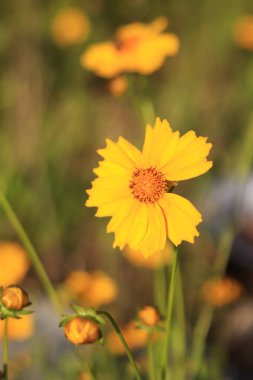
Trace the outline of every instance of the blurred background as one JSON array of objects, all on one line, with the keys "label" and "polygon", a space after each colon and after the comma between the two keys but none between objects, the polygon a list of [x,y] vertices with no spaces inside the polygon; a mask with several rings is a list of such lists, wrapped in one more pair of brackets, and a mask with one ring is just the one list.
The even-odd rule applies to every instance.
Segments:
[{"label": "blurred background", "polygon": [[[202,307],[200,293],[203,283],[211,277],[225,274],[237,280],[243,289],[242,295],[237,302],[218,310],[214,316],[212,327],[208,335],[207,365],[199,379],[253,379],[253,299],[253,187],[252,166],[253,132],[253,26],[240,30],[242,17],[253,14],[252,0],[207,1],[123,0],[64,1],[10,0],[0,3],[0,142],[0,185],[30,237],[40,256],[50,277],[63,298],[67,296],[62,284],[73,271],[105,272],[117,288],[113,293],[110,309],[118,321],[126,324],[138,308],[153,301],[153,267],[130,262],[121,252],[112,249],[113,236],[105,233],[107,220],[94,218],[95,210],[84,207],[86,192],[95,176],[91,173],[99,159],[96,150],[104,146],[106,137],[116,140],[120,134],[141,148],[144,136],[146,122],[154,123],[154,115],[168,119],[173,129],[183,133],[192,129],[213,143],[211,154],[215,167],[204,176],[178,185],[177,193],[184,195],[194,203],[202,213],[204,221],[200,226],[200,236],[193,245],[183,244],[180,248],[180,254],[187,320],[186,327],[189,337]],[[80,56],[91,43],[110,40],[119,26],[136,21],[147,23],[161,16],[169,20],[168,31],[175,33],[180,39],[180,49],[177,55],[168,59],[160,69],[151,75],[125,74],[123,88],[113,88],[108,81],[81,67]],[[36,334],[27,342],[16,343],[12,348],[19,355],[26,355],[27,369],[18,373],[18,379],[75,379],[79,368],[74,351],[55,326],[58,322],[44,295],[34,271],[31,266],[23,281],[25,287],[33,293],[36,315]],[[66,31],[78,23],[78,19],[57,28],[56,23],[60,12],[73,7],[82,15],[83,36],[72,43]],[[2,242],[21,243],[4,213],[0,210],[0,238]],[[100,379],[112,379],[100,363]],[[105,353],[100,347],[97,358],[92,360],[94,366]],[[115,379],[128,378],[116,369]],[[117,359],[110,357],[112,368],[116,368]],[[91,354],[89,350],[83,352],[87,359]],[[7,268],[0,262],[0,272]],[[52,354],[48,359],[46,346]],[[52,343],[52,334],[57,337]]]}]

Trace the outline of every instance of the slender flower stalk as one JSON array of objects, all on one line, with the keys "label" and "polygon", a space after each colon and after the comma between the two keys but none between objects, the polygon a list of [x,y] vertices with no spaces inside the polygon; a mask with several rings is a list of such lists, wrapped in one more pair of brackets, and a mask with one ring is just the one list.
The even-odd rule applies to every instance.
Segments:
[{"label": "slender flower stalk", "polygon": [[135,376],[137,380],[141,380],[141,377],[140,372],[135,361],[133,357],[126,341],[118,325],[110,313],[104,310],[100,310],[96,312],[98,313],[96,314],[103,315],[110,321],[112,325],[119,337],[124,347],[128,357],[130,363],[134,372]]},{"label": "slender flower stalk", "polygon": [[149,372],[149,380],[156,380],[156,375],[154,359],[154,353],[152,341],[150,334],[149,336],[147,348],[148,350],[148,354]]},{"label": "slender flower stalk", "polygon": [[3,348],[4,364],[3,367],[3,380],[8,380],[8,319],[7,317],[4,321],[4,331]]},{"label": "slender flower stalk", "polygon": [[45,270],[35,249],[25,231],[18,218],[4,194],[0,190],[0,203],[10,223],[16,232],[23,244],[27,251],[29,257],[45,290],[49,297],[56,310],[59,312],[61,311],[61,306],[58,297],[50,280]]},{"label": "slender flower stalk", "polygon": [[166,319],[166,334],[164,347],[162,357],[162,368],[165,369],[166,375],[167,378],[168,376],[168,364],[169,348],[170,344],[169,344],[171,337],[171,331],[172,313],[174,301],[175,286],[176,280],[177,257],[177,251],[175,247],[173,254],[171,268],[170,282],[168,292],[167,310]]}]

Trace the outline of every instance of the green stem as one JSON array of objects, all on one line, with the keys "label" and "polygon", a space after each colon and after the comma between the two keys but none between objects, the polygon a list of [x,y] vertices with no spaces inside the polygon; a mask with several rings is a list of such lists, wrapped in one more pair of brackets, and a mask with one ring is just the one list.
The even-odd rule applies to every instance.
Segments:
[{"label": "green stem", "polygon": [[4,359],[3,370],[3,378],[4,380],[8,380],[8,319],[7,317],[4,321],[4,332],[3,349],[3,355]]},{"label": "green stem", "polygon": [[163,314],[164,314],[166,310],[166,275],[165,268],[166,267],[162,266],[161,267],[154,269],[153,277],[154,283],[153,288],[154,286],[154,296],[155,304],[158,308],[162,315]]},{"label": "green stem", "polygon": [[175,247],[173,252],[170,281],[168,293],[167,309],[166,322],[166,334],[165,341],[162,358],[162,367],[165,371],[168,378],[168,362],[169,350],[171,335],[171,329],[172,313],[174,301],[175,286],[176,280],[177,257],[177,251]]},{"label": "green stem", "polygon": [[42,264],[36,251],[28,237],[24,229],[15,213],[7,199],[4,194],[0,190],[0,204],[5,212],[8,219],[10,223],[13,227],[23,244],[27,251],[27,253],[35,269],[40,280],[52,303],[58,312],[62,311],[61,310],[61,306],[58,297],[52,284]]},{"label": "green stem", "polygon": [[137,380],[141,380],[141,376],[138,368],[134,359],[132,355],[125,339],[118,325],[114,319],[109,312],[102,310],[96,312],[99,314],[106,316],[111,323],[119,337],[124,347],[128,357],[130,363],[132,367],[135,374],[135,376]]},{"label": "green stem", "polygon": [[155,368],[154,357],[153,345],[152,340],[150,335],[149,334],[148,344],[147,349],[148,347],[148,355],[149,373],[149,379],[152,380],[156,380]]},{"label": "green stem", "polygon": [[192,363],[191,379],[195,379],[198,374],[203,357],[207,335],[209,331],[213,316],[214,310],[210,305],[206,305],[202,311],[195,327],[193,337]]}]

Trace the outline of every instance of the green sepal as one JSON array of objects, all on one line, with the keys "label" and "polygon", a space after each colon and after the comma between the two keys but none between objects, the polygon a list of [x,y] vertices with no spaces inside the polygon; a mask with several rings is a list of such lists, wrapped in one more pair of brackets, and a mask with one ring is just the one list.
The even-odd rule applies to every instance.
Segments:
[{"label": "green sepal", "polygon": [[6,308],[3,304],[0,303],[0,319],[3,320],[7,318],[21,319],[23,315],[33,314],[33,311],[21,309],[17,310],[11,309]]}]

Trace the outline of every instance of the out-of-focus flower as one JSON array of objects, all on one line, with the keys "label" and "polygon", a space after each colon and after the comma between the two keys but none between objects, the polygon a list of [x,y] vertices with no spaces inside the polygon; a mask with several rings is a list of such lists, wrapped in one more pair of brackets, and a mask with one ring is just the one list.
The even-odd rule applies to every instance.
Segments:
[{"label": "out-of-focus flower", "polygon": [[215,307],[220,307],[230,303],[234,301],[239,298],[243,290],[241,285],[235,280],[231,278],[226,277],[222,279],[216,279],[216,278],[206,281],[203,286],[201,293],[204,300],[211,305]]},{"label": "out-of-focus flower", "polygon": [[157,325],[157,323],[161,321],[161,316],[157,308],[153,306],[147,305],[140,310],[139,309],[138,316],[139,320],[145,325],[149,326],[153,326]]},{"label": "out-of-focus flower", "polygon": [[109,81],[108,86],[109,91],[113,96],[118,97],[122,96],[127,90],[128,88],[128,81],[126,77],[124,76],[119,76],[114,78]]},{"label": "out-of-focus flower", "polygon": [[84,42],[87,38],[89,34],[90,29],[90,25],[89,21],[87,17],[83,11],[77,8],[67,8],[60,11],[56,16],[54,20],[52,25],[51,30],[52,37],[56,44],[64,47],[69,45],[76,44]]},{"label": "out-of-focus flower", "polygon": [[178,51],[179,47],[179,40],[176,35],[169,33],[163,33],[167,26],[167,20],[161,17],[148,24],[137,22],[119,28],[116,33],[116,38],[115,42],[108,41],[92,45],[85,51],[81,57],[81,63],[83,67],[102,77],[111,78],[123,72],[135,72],[146,75],[152,73],[160,68],[167,57],[175,55]]},{"label": "out-of-focus flower", "polygon": [[[130,349],[137,349],[143,347],[147,343],[148,339],[148,334],[146,330],[140,329],[137,328],[135,323],[134,322],[130,322],[130,323],[121,329],[121,331]],[[106,339],[106,344],[108,348],[112,353],[116,354],[121,355],[125,354],[125,350],[119,338],[117,333],[113,330],[108,335]]]},{"label": "out-of-focus flower", "polygon": [[7,242],[2,242],[0,245],[0,286],[5,287],[14,283],[17,284],[21,282],[24,278],[29,268],[30,264],[29,260],[26,253],[18,244]]},{"label": "out-of-focus flower", "polygon": [[87,207],[97,207],[96,217],[112,217],[106,229],[108,233],[113,232],[115,236],[113,247],[119,247],[122,251],[127,244],[133,251],[141,251],[145,257],[150,257],[155,253],[164,249],[168,237],[177,246],[184,240],[194,244],[194,236],[199,236],[196,226],[202,221],[201,215],[193,205],[186,199],[172,192],[178,181],[196,177],[208,171],[212,166],[212,162],[207,160],[206,158],[212,146],[205,137],[197,137],[194,131],[190,131],[180,137],[179,132],[173,132],[167,121],[157,118],[154,128],[147,124],[144,144],[142,152],[120,136],[117,143],[107,139],[107,146],[97,151],[104,159],[94,171],[98,177],[92,183],[92,188],[87,191],[89,197],[86,203]]},{"label": "out-of-focus flower", "polygon": [[87,372],[82,372],[78,377],[78,379],[76,380],[92,380],[92,379],[89,373]]},{"label": "out-of-focus flower", "polygon": [[237,45],[243,49],[249,50],[253,51],[253,15],[245,15],[240,18],[237,22],[234,29],[234,39]]},{"label": "out-of-focus flower", "polygon": [[74,317],[64,324],[64,332],[66,337],[71,343],[75,345],[90,344],[95,342],[100,339],[101,335],[100,331],[96,323],[84,317]]},{"label": "out-of-focus flower", "polygon": [[[9,318],[8,319],[8,338],[11,340],[21,341],[29,339],[32,335],[34,330],[34,317],[31,315],[23,315],[21,319]],[[4,333],[4,321],[0,321],[0,337],[2,340]]]},{"label": "out-of-focus flower", "polygon": [[161,251],[157,252],[156,254],[146,259],[140,251],[134,251],[128,248],[124,249],[124,255],[132,264],[140,267],[144,267],[150,269],[155,269],[160,267],[170,262],[171,260],[172,254],[172,250],[173,248],[171,244],[166,244],[165,248]]},{"label": "out-of-focus flower", "polygon": [[118,293],[117,285],[110,276],[105,273],[101,271],[96,271],[91,273],[79,270],[81,271],[74,271],[69,274],[64,283],[66,287],[70,292],[72,296],[77,298],[79,302],[88,306],[92,306],[96,307],[103,304],[107,304],[115,300]]},{"label": "out-of-focus flower", "polygon": [[4,289],[3,289],[1,297],[1,302],[6,308],[15,310],[19,310],[31,304],[27,293],[25,290],[18,286],[11,285]]}]

